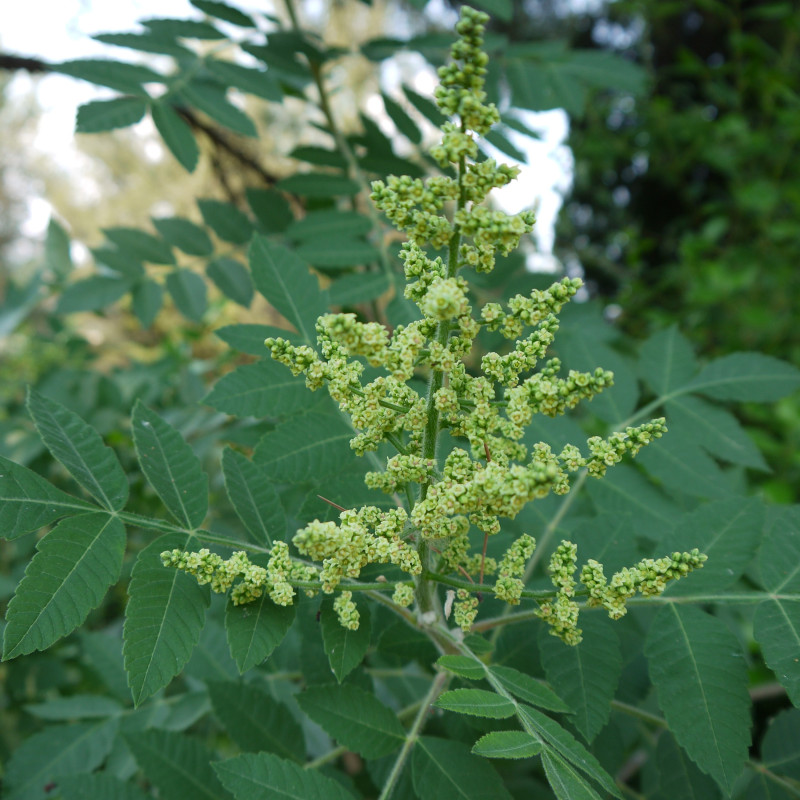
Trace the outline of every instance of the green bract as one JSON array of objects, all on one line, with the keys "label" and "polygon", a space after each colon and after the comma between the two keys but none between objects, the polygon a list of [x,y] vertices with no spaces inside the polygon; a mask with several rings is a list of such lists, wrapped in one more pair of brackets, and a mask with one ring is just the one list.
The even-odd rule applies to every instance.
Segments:
[{"label": "green bract", "polygon": [[[402,176],[372,183],[372,202],[408,239],[400,251],[407,281],[405,296],[417,305],[423,318],[391,330],[376,322],[361,322],[354,313],[324,314],[316,321],[317,349],[273,337],[265,339],[273,358],[305,378],[310,391],[325,387],[357,431],[349,444],[360,456],[388,442],[399,452],[386,460],[384,469],[366,474],[367,486],[395,495],[399,507],[388,512],[372,506],[342,511],[339,523],[315,520],[298,532],[292,540],[299,553],[323,565],[293,564],[284,550],[264,568],[250,565],[243,552],[226,561],[203,550],[200,554],[164,553],[164,563],[192,573],[217,592],[232,589],[233,603],[253,601],[265,591],[280,606],[292,602],[292,582],[317,582],[322,593],[335,593],[343,581],[357,579],[368,564],[394,563],[415,580],[418,614],[437,618],[438,601],[431,589],[432,550],[440,554],[442,568],[471,577],[498,572],[493,593],[513,606],[521,601],[526,562],[534,552],[535,540],[526,533],[511,545],[499,565],[472,549],[468,536],[472,525],[488,537],[501,531],[501,518],[513,519],[531,500],[570,491],[570,474],[585,468],[594,477],[666,432],[664,418],[588,441],[588,458],[573,444],[556,453],[543,442],[528,448],[521,440],[535,413],[557,416],[613,384],[611,371],[561,373],[561,361],[545,356],[558,331],[558,314],[582,285],[578,278],[564,278],[547,289],[510,297],[505,306],[488,302],[474,315],[467,281],[458,273],[467,266],[489,273],[498,254],[507,255],[534,226],[532,211],[511,216],[482,205],[493,188],[504,186],[517,176],[517,168],[479,160],[477,142],[500,119],[494,104],[486,104],[483,86],[488,58],[481,48],[486,14],[464,7],[449,65],[442,67],[435,101],[443,114],[454,119],[443,124],[441,142],[431,152],[455,177],[438,176],[425,180]],[[702,565],[704,558],[696,552],[644,564],[614,576],[607,587],[599,563],[592,561],[584,568],[591,604],[603,604],[615,618],[624,612],[624,600],[639,590],[648,595],[664,589],[666,582]],[[540,604],[539,613],[569,645],[581,641],[575,592],[576,546],[565,541],[554,554],[550,570],[557,592]],[[484,354],[475,375],[468,364],[481,325],[513,342],[509,352]],[[454,609],[455,624],[468,631],[477,615],[478,597],[461,587]],[[355,630],[359,619],[349,582],[333,604],[342,625]],[[437,443],[443,429],[469,443],[469,450],[453,448],[439,469]],[[409,585],[394,583],[394,601],[404,607],[412,600]],[[429,377],[426,397],[407,383],[425,372]],[[386,373],[362,383],[365,363]],[[446,249],[445,257],[431,255],[427,248]]]}]

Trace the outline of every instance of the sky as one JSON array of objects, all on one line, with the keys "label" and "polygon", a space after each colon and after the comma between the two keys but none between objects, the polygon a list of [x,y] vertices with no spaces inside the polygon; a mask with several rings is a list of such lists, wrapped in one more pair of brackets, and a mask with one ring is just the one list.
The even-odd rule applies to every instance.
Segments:
[{"label": "sky", "polygon": [[[128,53],[91,40],[92,34],[135,30],[137,19],[152,17],[201,18],[187,0],[34,0],[14,4],[12,12],[5,11],[0,39],[3,51],[52,61]],[[545,270],[552,268],[553,229],[563,193],[569,188],[572,164],[570,151],[564,143],[568,132],[568,119],[561,110],[537,114],[525,112],[524,122],[541,134],[541,140],[536,141],[512,133],[510,137],[518,148],[527,153],[528,164],[520,164],[522,172],[518,181],[493,195],[506,211],[513,213],[536,204],[538,219],[535,234],[539,255],[532,257],[533,265]],[[113,92],[59,75],[50,75],[38,80],[37,97],[43,112],[33,146],[65,166],[75,163],[74,122],[78,106],[94,98],[113,96]],[[33,196],[29,205],[29,214],[22,232],[37,239],[43,235],[51,210],[46,198]],[[416,75],[417,89],[422,92],[431,91],[435,83],[435,74],[421,70]],[[11,96],[24,93],[32,85],[29,77],[19,74],[12,83]],[[438,0],[431,0],[425,12],[437,19],[451,11]],[[390,93],[398,71],[383,67],[381,81]],[[323,0],[307,0],[309,13],[315,15],[321,11]],[[499,162],[516,163],[502,153],[493,153]],[[242,3],[243,10],[254,8],[257,4]],[[42,14],[46,12],[46,24],[42,24]]]}]

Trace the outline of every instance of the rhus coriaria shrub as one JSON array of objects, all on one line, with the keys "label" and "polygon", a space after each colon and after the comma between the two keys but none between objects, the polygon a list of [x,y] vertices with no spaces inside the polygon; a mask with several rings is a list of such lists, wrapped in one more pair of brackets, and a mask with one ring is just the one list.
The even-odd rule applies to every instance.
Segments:
[{"label": "rhus coriaria shrub", "polygon": [[[278,193],[260,227],[241,210],[201,206],[209,228],[247,247],[249,269],[217,259],[207,275],[225,295],[260,293],[291,327],[231,324],[219,333],[234,349],[259,357],[220,377],[203,401],[218,411],[257,423],[219,428],[221,471],[208,476],[176,410],[135,404],[129,433],[139,464],[132,477],[86,419],[45,394],[31,389],[27,406],[42,442],[83,493],[4,458],[0,468],[0,532],[11,540],[45,529],[34,550],[20,551],[24,573],[7,608],[3,653],[13,698],[30,718],[4,768],[6,798],[95,798],[433,798],[798,797],[800,714],[789,705],[800,702],[800,514],[747,495],[745,469],[766,466],[722,401],[772,401],[800,385],[799,371],[770,357],[736,353],[701,367],[675,326],[622,355],[613,332],[583,299],[577,276],[541,282],[512,259],[535,220],[530,211],[511,216],[491,206],[491,192],[515,180],[518,171],[480,152],[503,117],[487,94],[486,15],[465,6],[434,99],[444,121],[430,155],[436,173],[385,177],[368,182],[370,145],[335,128],[322,69],[327,57],[294,29],[346,172],[299,173],[291,191],[329,198],[300,219],[263,231],[278,215]],[[164,249],[211,257],[195,228],[160,221]],[[769,686],[779,712],[751,755],[751,711],[760,686]],[[102,598],[130,567],[123,631]],[[171,151],[184,154],[161,100],[146,102]],[[188,303],[201,276],[176,264],[171,292]],[[330,261],[339,236],[362,245],[357,264]],[[194,3],[205,12],[244,26],[240,11],[216,3]],[[314,255],[298,231],[331,237]],[[344,209],[335,198],[362,190],[361,199]],[[234,64],[213,73],[245,80]],[[175,37],[199,32],[185,21]],[[153,514],[157,497],[170,517]],[[139,287],[158,278],[143,270]]]}]

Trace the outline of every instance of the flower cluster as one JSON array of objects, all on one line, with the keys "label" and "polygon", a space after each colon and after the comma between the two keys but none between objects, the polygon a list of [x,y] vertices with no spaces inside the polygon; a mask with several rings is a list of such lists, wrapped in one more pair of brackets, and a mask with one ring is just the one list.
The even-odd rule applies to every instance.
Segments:
[{"label": "flower cluster", "polygon": [[551,556],[548,570],[557,594],[552,601],[541,602],[537,614],[550,625],[551,633],[570,645],[578,644],[581,640],[581,630],[577,627],[579,607],[574,599],[576,582],[574,578],[577,561],[577,546],[570,541],[562,541]]},{"label": "flower cluster", "polygon": [[536,545],[535,538],[523,533],[507,550],[498,567],[498,578],[495,584],[496,597],[512,605],[518,605],[524,586],[523,581],[518,577],[524,573],[526,564],[533,554]]}]

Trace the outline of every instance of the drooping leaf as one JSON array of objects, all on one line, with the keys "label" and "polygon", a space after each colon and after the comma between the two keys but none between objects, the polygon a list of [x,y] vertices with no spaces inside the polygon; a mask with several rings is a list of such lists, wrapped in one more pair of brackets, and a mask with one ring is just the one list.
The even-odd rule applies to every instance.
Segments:
[{"label": "drooping leaf", "polygon": [[118,580],[124,555],[126,539],[124,525],[115,517],[99,513],[77,515],[63,520],[38,543],[36,556],[29,563],[24,577],[8,607],[7,622],[4,632],[3,658],[7,659],[50,647],[53,643],[79,626],[91,610],[100,604],[109,586]]},{"label": "drooping leaf", "polygon": [[311,198],[326,198],[340,196],[352,196],[359,192],[361,187],[358,183],[343,175],[324,172],[317,172],[313,173],[301,173],[293,175],[278,182],[277,187],[283,191],[292,193]]},{"label": "drooping leaf", "polygon": [[207,307],[207,295],[206,284],[200,276],[188,269],[181,268],[172,271],[167,275],[166,286],[178,310],[186,317],[195,322],[201,322]]},{"label": "drooping leaf", "polygon": [[497,719],[506,718],[514,715],[515,711],[514,703],[502,696],[494,692],[481,689],[474,689],[463,688],[448,691],[439,696],[434,705],[439,708],[463,714]]},{"label": "drooping leaf", "polygon": [[149,328],[152,324],[163,304],[163,291],[160,285],[153,281],[148,279],[143,281],[136,286],[132,293],[132,307],[143,328]]},{"label": "drooping leaf", "polygon": [[657,690],[659,704],[677,741],[701,769],[712,776],[725,794],[730,795],[734,783],[744,767],[750,740],[750,703],[747,691],[747,674],[738,641],[722,622],[696,608],[670,604],[661,608],[650,624],[644,650],[648,659],[651,678]]},{"label": "drooping leaf", "polygon": [[[297,411],[315,404],[320,397],[309,391],[302,376],[294,376],[288,368],[270,358],[261,361],[239,367],[221,378],[205,398],[203,402],[225,413],[241,417],[274,417]],[[263,353],[269,352],[263,347]]]},{"label": "drooping leaf", "polygon": [[222,240],[236,244],[245,244],[249,241],[253,233],[253,227],[248,217],[231,203],[210,199],[198,199],[197,204],[205,222],[215,233]]},{"label": "drooping leaf", "polygon": [[133,436],[137,454],[142,470],[150,484],[178,522],[186,528],[193,529],[200,526],[208,510],[208,480],[192,450],[176,430],[140,402],[136,404],[132,418]]},{"label": "drooping leaf", "polygon": [[324,649],[329,661],[331,669],[339,683],[362,661],[370,643],[371,625],[369,607],[363,604],[359,608],[359,627],[356,631],[345,628],[340,624],[337,614],[333,609],[331,599],[323,603],[320,619]]},{"label": "drooping leaf", "polygon": [[420,94],[407,86],[402,87],[405,96],[418,112],[430,122],[434,127],[438,129],[442,123],[443,117],[442,113],[431,99]]},{"label": "drooping leaf", "polygon": [[147,779],[158,788],[159,796],[165,800],[185,800],[190,797],[199,800],[225,800],[231,796],[220,783],[212,767],[211,754],[198,739],[181,733],[159,730],[147,730],[124,735],[126,742]]},{"label": "drooping leaf", "polygon": [[235,302],[247,308],[251,305],[254,292],[253,283],[250,275],[246,268],[237,260],[228,258],[219,258],[212,261],[207,265],[206,274],[223,293]]},{"label": "drooping leaf", "polygon": [[581,620],[582,640],[577,646],[568,646],[551,635],[543,626],[539,638],[539,649],[542,663],[549,682],[574,714],[573,723],[586,741],[591,743],[608,721],[611,710],[611,702],[614,698],[622,670],[622,657],[618,636],[611,621],[598,615],[584,615]]},{"label": "drooping leaf", "polygon": [[175,263],[175,258],[168,244],[161,239],[149,233],[135,228],[119,227],[103,228],[104,234],[110,242],[117,246],[120,250],[141,261],[157,264],[171,265]]},{"label": "drooping leaf", "polygon": [[124,650],[125,666],[134,701],[137,705],[167,684],[186,664],[198,640],[205,621],[205,611],[210,601],[208,587],[198,585],[196,578],[178,570],[164,567],[160,557],[161,552],[174,549],[199,549],[199,544],[193,536],[179,534],[166,534],[148,545],[139,555],[133,569],[124,629]]},{"label": "drooping leaf", "polygon": [[79,107],[77,114],[76,133],[94,133],[107,131],[130,126],[139,122],[147,109],[146,101],[138,97],[121,97],[109,100],[94,101]]},{"label": "drooping leaf", "polygon": [[244,752],[271,752],[284,758],[302,762],[305,756],[305,741],[302,729],[285,705],[275,700],[258,686],[227,681],[209,683],[208,687],[214,713],[222,723],[231,737]]},{"label": "drooping leaf", "polygon": [[154,102],[151,106],[151,115],[156,128],[167,147],[180,164],[189,172],[193,172],[197,164],[199,156],[199,148],[190,127],[171,106],[165,103]]},{"label": "drooping leaf", "polygon": [[702,569],[683,579],[671,583],[666,591],[669,596],[681,596],[722,591],[737,581],[751,562],[762,537],[765,512],[764,502],[756,498],[737,497],[702,505],[694,511],[677,517],[675,529],[665,536],[656,548],[660,553],[691,551],[694,547],[709,556]]},{"label": "drooping leaf", "polygon": [[495,731],[481,737],[471,749],[474,754],[487,758],[520,759],[533,757],[541,752],[542,748],[541,742],[526,732],[522,731]]},{"label": "drooping leaf", "polygon": [[117,511],[124,507],[128,497],[128,483],[127,478],[114,452],[104,444],[98,433],[74,412],[34,391],[29,391],[27,406],[42,439],[52,454],[85,489],[110,511]]},{"label": "drooping leaf", "polygon": [[684,434],[695,440],[716,457],[732,463],[766,471],[770,470],[761,453],[733,415],[726,411],[698,397],[684,395],[665,403],[665,410],[670,427],[674,430],[679,430]]},{"label": "drooping leaf", "polygon": [[489,762],[472,754],[468,746],[462,742],[424,736],[419,738],[412,753],[412,773],[414,788],[420,800],[440,800],[444,798],[451,800],[511,800],[511,796],[497,773]]},{"label": "drooping leaf", "polygon": [[404,742],[405,732],[395,713],[373,695],[351,684],[310,686],[309,688],[294,697],[305,714],[319,725],[339,743],[369,759],[381,757],[398,749]]},{"label": "drooping leaf", "polygon": [[772,402],[780,399],[800,387],[800,370],[789,363],[767,355],[755,353],[735,353],[717,359],[708,364],[697,376],[684,387],[686,391],[697,392],[714,399],[725,400],[765,402]]},{"label": "drooping leaf", "polygon": [[347,463],[356,460],[348,441],[354,436],[353,430],[337,416],[313,412],[302,415],[294,415],[265,435],[256,447],[254,458],[271,479],[282,482],[297,483],[331,474],[343,472]]},{"label": "drooping leaf", "polygon": [[529,725],[533,727],[551,749],[564,760],[585,774],[599,785],[609,794],[622,800],[622,795],[612,779],[605,770],[595,756],[591,753],[573,737],[571,733],[555,721],[535,709],[528,706],[520,706],[519,712]]},{"label": "drooping leaf", "polygon": [[236,606],[229,602],[226,608],[225,627],[230,651],[241,674],[263,662],[281,642],[294,622],[296,611],[295,606],[277,606],[265,592],[262,597],[251,603]]},{"label": "drooping leaf", "polygon": [[46,800],[50,795],[48,789],[62,777],[93,770],[103,762],[112,747],[118,724],[117,720],[102,720],[97,722],[50,726],[26,739],[16,748],[5,766],[3,797],[7,800]]},{"label": "drooping leaf", "polygon": [[165,217],[161,218],[153,218],[152,221],[159,233],[168,244],[181,250],[188,255],[202,256],[209,255],[213,252],[213,244],[205,230],[200,226],[183,217]]},{"label": "drooping leaf", "polygon": [[269,547],[274,539],[283,540],[286,532],[286,517],[279,497],[272,484],[257,465],[236,451],[227,448],[223,451],[222,466],[227,494],[237,514],[256,543]]},{"label": "drooping leaf", "polygon": [[324,293],[320,291],[318,282],[305,263],[292,252],[262,236],[256,235],[253,240],[249,252],[251,271],[257,289],[299,332],[307,344],[314,345],[316,341],[315,327],[317,318],[326,312],[327,303]]},{"label": "drooping leaf", "polygon": [[239,800],[298,800],[302,798],[323,798],[327,800],[355,800],[354,796],[344,788],[342,784],[313,770],[306,770],[295,762],[282,759],[270,753],[246,754],[214,764],[214,769],[225,787]]},{"label": "drooping leaf", "polygon": [[673,737],[665,730],[658,738],[655,759],[659,775],[658,800],[670,800],[674,798],[689,800],[718,800],[720,796],[719,789],[713,779],[703,773],[678,745]]},{"label": "drooping leaf", "polygon": [[102,800],[150,800],[151,796],[145,793],[135,784],[124,781],[112,775],[101,772],[101,773],[73,775],[59,779],[58,786],[62,800],[85,800],[89,798],[102,798]]},{"label": "drooping leaf", "polygon": [[97,311],[105,308],[116,302],[131,289],[131,282],[125,278],[96,275],[70,284],[63,292],[59,298],[57,308],[58,314],[67,314],[88,311]]},{"label": "drooping leaf", "polygon": [[63,516],[97,510],[96,506],[81,499],[70,495],[58,489],[32,471],[0,456],[0,538],[13,539],[47,525]]},{"label": "drooping leaf", "polygon": [[422,140],[422,134],[419,128],[412,118],[409,116],[401,104],[384,93],[380,93],[382,98],[386,112],[400,133],[410,140],[414,144],[420,144]]}]

